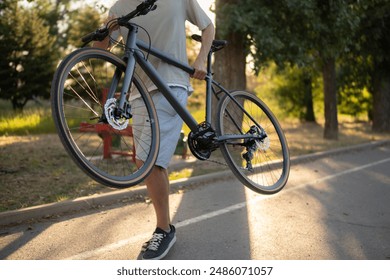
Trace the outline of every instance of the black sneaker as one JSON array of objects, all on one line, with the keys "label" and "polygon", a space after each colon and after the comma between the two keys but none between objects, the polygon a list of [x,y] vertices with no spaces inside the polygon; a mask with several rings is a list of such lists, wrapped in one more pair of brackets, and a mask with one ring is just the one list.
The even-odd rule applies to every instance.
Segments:
[{"label": "black sneaker", "polygon": [[175,227],[172,225],[170,225],[171,231],[168,233],[161,229],[157,227],[151,239],[143,245],[142,251],[144,251],[142,259],[147,260],[158,260],[164,258],[172,247],[176,240]]}]

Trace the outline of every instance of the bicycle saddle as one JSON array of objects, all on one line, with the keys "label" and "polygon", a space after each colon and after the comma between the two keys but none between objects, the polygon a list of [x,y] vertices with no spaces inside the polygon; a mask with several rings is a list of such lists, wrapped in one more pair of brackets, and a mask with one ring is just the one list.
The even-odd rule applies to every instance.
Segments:
[{"label": "bicycle saddle", "polygon": [[[228,43],[226,40],[213,40],[211,50],[214,52],[218,51],[224,48]],[[198,42],[202,42],[202,37],[200,35],[194,34],[190,37],[194,40]]]}]

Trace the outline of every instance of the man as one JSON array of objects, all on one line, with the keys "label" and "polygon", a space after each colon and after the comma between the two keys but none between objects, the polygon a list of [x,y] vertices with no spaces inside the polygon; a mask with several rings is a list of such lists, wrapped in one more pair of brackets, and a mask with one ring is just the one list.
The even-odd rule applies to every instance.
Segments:
[{"label": "man", "polygon": [[[169,182],[167,168],[172,157],[179,138],[182,125],[182,121],[167,101],[146,76],[141,74],[141,78],[151,93],[158,115],[160,127],[160,151],[155,165],[151,173],[146,180],[148,194],[152,201],[156,215],[156,229],[152,237],[143,247],[143,259],[160,259],[165,257],[176,240],[175,228],[171,223],[169,208]],[[206,77],[206,69],[207,55],[210,49],[215,34],[214,27],[211,21],[195,0],[157,0],[157,8],[146,15],[131,20],[146,29],[150,37],[152,45],[158,49],[171,55],[183,62],[188,63],[186,51],[186,35],[185,22],[188,21],[197,26],[202,32],[202,46],[193,65],[195,72],[191,77],[202,80]],[[188,95],[191,91],[188,74],[177,68],[150,56],[149,60],[172,89],[178,101],[185,106],[187,102]],[[109,12],[109,19],[125,15],[134,10],[143,0],[118,0],[111,8]],[[137,37],[145,42],[149,41],[148,35],[141,28]],[[109,48],[109,39],[95,43],[96,47]],[[120,28],[119,33],[125,37],[128,31],[124,28]],[[137,164],[141,166],[142,160],[137,158]],[[137,102],[136,99],[130,102]],[[143,120],[133,120],[134,122]]]}]

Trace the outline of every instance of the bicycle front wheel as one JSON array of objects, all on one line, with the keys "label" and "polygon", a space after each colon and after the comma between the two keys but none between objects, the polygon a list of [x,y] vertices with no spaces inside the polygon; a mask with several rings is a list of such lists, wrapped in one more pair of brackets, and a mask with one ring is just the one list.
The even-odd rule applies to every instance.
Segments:
[{"label": "bicycle front wheel", "polygon": [[227,163],[235,175],[243,184],[256,192],[264,194],[271,194],[279,191],[286,185],[289,174],[290,167],[289,152],[286,139],[282,130],[276,118],[267,106],[257,97],[253,94],[245,91],[235,91],[224,97],[219,103],[218,109],[217,130],[220,136],[226,136],[226,140],[221,143],[221,151]]},{"label": "bicycle front wheel", "polygon": [[[128,117],[119,117],[116,110],[123,82],[126,65],[120,58],[104,50],[92,48],[78,50],[72,53],[61,62],[53,79],[51,91],[53,118],[60,138],[66,150],[72,158],[84,172],[98,182],[111,187],[120,188],[128,187],[138,184],[149,174],[157,158],[159,141],[159,135],[157,115],[150,96],[146,93],[137,77],[133,77],[133,86],[137,89],[141,96],[137,101],[137,108],[131,106],[127,108],[129,112]],[[134,123],[135,115],[138,111],[142,111],[144,122]],[[136,150],[143,154],[142,161],[137,160]],[[108,121],[107,112],[112,122]]]}]

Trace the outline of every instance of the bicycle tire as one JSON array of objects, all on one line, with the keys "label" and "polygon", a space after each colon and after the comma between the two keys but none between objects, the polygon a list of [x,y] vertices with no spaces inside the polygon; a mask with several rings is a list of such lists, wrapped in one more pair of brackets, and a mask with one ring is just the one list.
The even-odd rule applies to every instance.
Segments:
[{"label": "bicycle tire", "polygon": [[[102,119],[107,98],[106,94],[110,83],[115,93],[120,92],[126,65],[124,61],[115,55],[105,50],[94,48],[85,48],[74,51],[61,62],[53,78],[51,90],[51,98],[52,114],[59,137],[67,152],[80,168],[94,180],[109,187],[120,188],[125,188],[133,186],[139,183],[150,173],[157,158],[159,145],[159,129],[157,115],[151,97],[147,94],[137,76],[133,77],[132,83],[138,90],[141,96],[142,104],[146,110],[148,121],[148,126],[135,126],[131,117],[126,128],[115,127]],[[136,162],[135,145],[143,148],[147,156],[142,165]],[[150,134],[150,139],[138,139],[135,135],[138,129],[147,129]],[[114,84],[114,77],[118,78]],[[137,109],[131,107],[132,111]],[[119,98],[116,94],[114,98]]]},{"label": "bicycle tire", "polygon": [[240,135],[247,134],[253,126],[260,126],[267,135],[262,141],[256,140],[249,142],[255,145],[253,150],[251,163],[252,167],[251,171],[245,158],[248,151],[243,139],[224,141],[220,147],[226,162],[239,181],[249,188],[258,193],[265,194],[272,194],[281,190],[286,184],[289,176],[290,166],[289,150],[285,136],[275,116],[262,100],[253,94],[245,91],[233,91],[230,95],[226,95],[220,100],[218,105],[217,132],[220,136],[227,135]]}]

